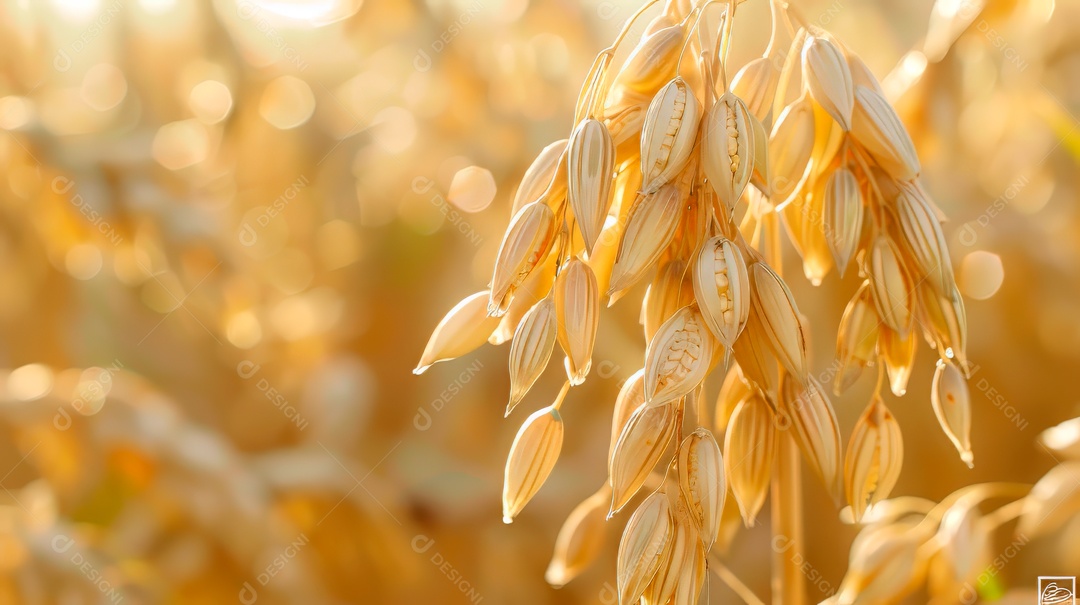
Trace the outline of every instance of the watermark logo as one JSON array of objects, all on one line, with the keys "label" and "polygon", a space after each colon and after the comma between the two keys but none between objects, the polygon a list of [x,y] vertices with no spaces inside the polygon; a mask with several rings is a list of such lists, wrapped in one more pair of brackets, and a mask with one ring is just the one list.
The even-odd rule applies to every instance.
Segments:
[{"label": "watermark logo", "polygon": [[75,539],[63,534],[56,534],[51,541],[52,548],[55,553],[67,556],[70,550],[69,561],[97,589],[108,602],[118,605],[124,600],[124,593],[110,583],[109,578],[91,559],[92,558],[79,549],[72,550],[76,545]]},{"label": "watermark logo", "polygon": [[411,547],[415,553],[426,555],[431,550],[430,561],[454,586],[470,602],[477,605],[483,601],[484,597],[472,584],[463,577],[459,569],[450,563],[440,551],[431,549],[436,544],[434,539],[422,534],[418,534],[411,540]]},{"label": "watermark logo", "polygon": [[1038,586],[1039,596],[1038,605],[1076,605],[1076,580],[1075,576],[1071,577],[1063,576],[1038,576]]},{"label": "watermark logo", "polygon": [[[274,577],[286,567],[310,541],[306,534],[302,533],[294,540],[279,554],[258,574],[257,579],[259,585],[264,587],[268,585]],[[249,582],[245,581],[238,594],[238,601],[244,605],[253,605],[258,599],[258,590]]]}]

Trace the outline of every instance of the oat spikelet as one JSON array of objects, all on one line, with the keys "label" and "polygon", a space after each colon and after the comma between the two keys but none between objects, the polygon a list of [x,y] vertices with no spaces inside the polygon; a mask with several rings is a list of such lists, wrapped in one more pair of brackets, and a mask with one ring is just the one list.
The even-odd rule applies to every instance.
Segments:
[{"label": "oat spikelet", "polygon": [[885,364],[889,378],[890,388],[894,395],[901,398],[906,392],[906,387],[914,365],[914,360],[917,348],[917,338],[912,330],[905,337],[882,325],[879,329],[878,344],[878,351]]},{"label": "oat spikelet", "polygon": [[751,391],[742,375],[742,371],[737,362],[733,362],[726,375],[716,402],[714,414],[714,430],[717,434],[726,432],[732,414],[737,405],[744,399],[750,395]]},{"label": "oat spikelet", "polygon": [[534,413],[526,420],[517,434],[511,448],[505,470],[503,493],[503,522],[509,524],[540,489],[555,465],[561,451],[564,429],[561,417],[556,407],[549,406]]},{"label": "oat spikelet", "polygon": [[643,175],[643,193],[652,193],[673,179],[686,166],[695,145],[702,110],[699,102],[685,80],[677,76],[658,92],[650,104],[641,133],[641,171]]},{"label": "oat spikelet", "polygon": [[769,186],[773,196],[773,202],[780,207],[787,203],[801,190],[809,174],[810,160],[815,141],[815,121],[812,101],[807,97],[802,97],[784,109],[776,120],[769,140],[770,160]]},{"label": "oat spikelet", "polygon": [[629,212],[641,184],[641,174],[635,166],[628,161],[621,165],[613,186],[612,212],[607,218],[592,252],[586,257],[586,262],[596,275],[600,292],[605,293],[609,288],[614,264],[626,225]]},{"label": "oat spikelet", "polygon": [[696,537],[691,526],[683,519],[674,519],[673,524],[673,531],[661,564],[644,595],[646,603],[654,603],[667,604],[674,597],[683,575],[683,571],[686,566],[693,564],[695,550],[698,546]]},{"label": "oat spikelet", "polygon": [[693,284],[690,279],[684,280],[685,270],[685,262],[680,259],[674,259],[661,265],[652,283],[648,289],[642,304],[642,317],[646,340],[646,344],[651,341],[660,326],[680,309],[694,300]]},{"label": "oat spikelet", "polygon": [[566,364],[568,377],[574,386],[583,383],[591,368],[592,355],[598,325],[599,311],[599,292],[596,278],[589,266],[575,256],[569,260],[557,278],[554,288],[554,297],[557,327],[557,339],[566,355]]},{"label": "oat spikelet", "polygon": [[702,382],[710,369],[717,345],[705,325],[696,303],[682,308],[662,324],[646,348],[645,375],[645,390],[646,400],[649,405],[660,405],[686,395]]},{"label": "oat spikelet", "polygon": [[1076,488],[1080,472],[1080,460],[1064,461],[1052,469],[1036,483],[1024,503],[1017,532],[1030,538],[1047,535],[1057,531],[1080,512],[1080,489]]},{"label": "oat spikelet", "polygon": [[856,524],[860,521],[868,506],[886,498],[898,479],[903,461],[903,444],[899,425],[880,397],[876,395],[857,422],[851,436],[845,461],[845,491]]},{"label": "oat spikelet", "polygon": [[969,468],[973,466],[973,454],[970,441],[971,407],[969,391],[964,376],[954,364],[939,359],[931,388],[931,402],[938,421],[943,431],[959,452],[961,459]]},{"label": "oat spikelet", "polygon": [[942,546],[942,555],[951,571],[953,580],[958,583],[976,580],[980,572],[987,568],[993,558],[991,550],[993,537],[981,528],[983,517],[979,510],[976,500],[968,497],[961,497],[943,516],[936,538]]},{"label": "oat spikelet", "polygon": [[870,605],[879,603],[894,602],[906,592],[906,588],[912,583],[920,569],[918,558],[919,549],[924,533],[916,531],[909,525],[896,524],[863,530],[851,546],[849,569],[841,583],[837,601],[838,605]]},{"label": "oat spikelet", "polygon": [[911,327],[913,303],[913,294],[910,282],[901,263],[900,255],[889,238],[879,235],[872,244],[870,252],[870,276],[871,290],[877,313],[884,324],[901,335],[906,335]]},{"label": "oat spikelet", "polygon": [[742,371],[742,376],[750,383],[760,390],[770,403],[775,402],[778,384],[778,363],[776,357],[773,353],[758,310],[752,307],[743,336],[737,339],[732,349],[735,359]]},{"label": "oat spikelet", "polygon": [[571,134],[568,146],[568,196],[571,208],[583,238],[586,250],[591,253],[605,222],[611,201],[610,194],[614,172],[615,146],[610,133],[604,123],[593,118],[585,118]]},{"label": "oat spikelet", "polygon": [[776,433],[773,414],[767,403],[757,395],[751,395],[737,406],[730,420],[725,438],[723,456],[726,475],[746,526],[752,528],[768,493],[773,467]]},{"label": "oat spikelet", "polygon": [[693,273],[693,285],[696,298],[700,305],[703,318],[713,334],[726,348],[731,348],[746,324],[750,308],[750,297],[749,274],[743,255],[735,244],[722,236],[717,236],[706,241],[696,258]]},{"label": "oat spikelet", "polygon": [[919,287],[919,298],[931,333],[930,340],[935,343],[941,356],[945,359],[956,359],[961,367],[966,367],[966,351],[967,323],[966,312],[962,298],[954,286],[949,295],[941,295],[924,283]]},{"label": "oat spikelet", "polygon": [[848,63],[841,50],[829,39],[817,36],[810,36],[805,41],[802,52],[802,65],[807,87],[811,95],[821,106],[841,127],[845,131],[851,130],[854,101],[854,90],[852,76]]},{"label": "oat spikelet", "polygon": [[484,344],[501,321],[497,318],[488,316],[486,306],[488,301],[489,291],[484,290],[466,298],[453,307],[439,323],[431,335],[419,362],[413,373],[419,375],[428,369],[433,363],[453,359],[471,352]]},{"label": "oat spikelet", "polygon": [[730,85],[731,91],[736,97],[743,99],[747,108],[761,121],[766,120],[768,114],[771,109],[777,86],[779,75],[772,60],[767,57],[758,57],[748,62],[736,73]]},{"label": "oat spikelet", "polygon": [[684,37],[684,28],[677,24],[662,29],[642,39],[627,58],[626,62],[616,77],[616,83],[638,92],[651,95],[674,75]]},{"label": "oat spikelet", "polygon": [[767,197],[772,195],[769,185],[769,138],[768,133],[763,124],[753,113],[749,113],[748,118],[751,124],[754,144],[752,168],[750,182],[758,191]]},{"label": "oat spikelet", "polygon": [[568,184],[565,161],[568,139],[562,139],[548,145],[540,152],[526,171],[514,195],[512,207],[512,216],[517,214],[526,204],[543,199],[547,203],[558,203],[566,196]]},{"label": "oat spikelet", "polygon": [[511,387],[510,399],[507,406],[506,415],[510,414],[513,409],[522,399],[546,368],[556,341],[556,320],[554,299],[548,296],[528,311],[517,328],[510,350],[509,360]]},{"label": "oat spikelet", "polygon": [[755,308],[760,314],[762,325],[774,352],[785,368],[801,381],[805,383],[807,377],[805,337],[798,310],[791,292],[781,278],[762,261],[753,264],[750,270],[751,278],[752,298]]},{"label": "oat spikelet", "polygon": [[841,319],[838,333],[836,359],[837,369],[834,386],[834,394],[841,395],[859,378],[864,368],[872,361],[877,341],[879,321],[874,306],[868,280],[859,289],[848,304]]},{"label": "oat spikelet", "polygon": [[539,264],[519,286],[506,312],[502,317],[498,327],[489,338],[488,342],[493,345],[500,345],[511,340],[525,314],[550,293],[555,279],[556,266],[555,251],[551,251],[546,259]]},{"label": "oat spikelet", "polygon": [[608,294],[614,303],[620,293],[635,284],[659,258],[674,236],[681,214],[684,196],[674,182],[663,186],[656,192],[639,199],[631,209],[614,265]]},{"label": "oat spikelet", "polygon": [[824,206],[824,224],[827,241],[840,274],[843,275],[858,246],[863,220],[863,206],[860,188],[855,175],[844,166],[832,172],[828,179],[825,191]]},{"label": "oat spikelet", "polygon": [[779,410],[794,430],[795,437],[804,457],[831,495],[838,496],[840,489],[842,454],[841,436],[834,409],[822,387],[811,376],[806,387],[791,380],[784,380]]},{"label": "oat spikelet", "polygon": [[619,512],[637,492],[665,453],[677,429],[681,406],[678,401],[658,406],[641,405],[633,413],[625,425],[611,455],[609,466],[609,482],[613,491],[609,517]]},{"label": "oat spikelet", "polygon": [[1071,459],[1080,459],[1080,416],[1063,422],[1045,430],[1038,437],[1041,444],[1050,450],[1056,455]]},{"label": "oat spikelet", "polygon": [[898,180],[907,181],[917,177],[921,170],[920,164],[911,139],[906,129],[887,99],[879,91],[857,84],[854,91],[855,105],[852,113],[851,132],[855,139],[869,152],[885,171]]},{"label": "oat spikelet", "polygon": [[918,270],[918,277],[923,278],[940,294],[945,294],[951,291],[954,285],[954,280],[948,251],[940,223],[929,199],[917,183],[901,183],[895,203],[903,241],[910,252]]},{"label": "oat spikelet", "polygon": [[724,473],[724,462],[720,447],[711,431],[699,426],[695,431],[685,438],[679,448],[678,457],[679,484],[682,497],[686,504],[687,514],[697,532],[706,551],[711,548],[718,534],[727,490],[727,482]]},{"label": "oat spikelet", "polygon": [[516,291],[539,263],[546,258],[555,238],[555,217],[552,209],[542,202],[532,202],[523,207],[513,218],[501,244],[495,263],[490,300],[487,307],[488,315],[501,316],[506,312]]},{"label": "oat spikelet", "polygon": [[612,420],[608,459],[607,465],[610,470],[612,463],[612,456],[619,438],[636,410],[645,403],[644,390],[644,369],[639,369],[622,384],[615,403]]},{"label": "oat spikelet", "polygon": [[728,91],[718,98],[707,113],[703,124],[701,156],[703,170],[724,206],[732,212],[748,182],[752,173],[755,148],[752,125],[749,118],[749,111],[743,101]]},{"label": "oat spikelet", "polygon": [[572,580],[596,560],[602,549],[607,526],[605,517],[606,509],[610,496],[610,489],[606,485],[597,492],[580,503],[570,514],[562,526],[557,537],[553,555],[545,574],[545,580],[553,587],[560,588]]},{"label": "oat spikelet", "polygon": [[663,561],[662,557],[672,537],[673,527],[667,495],[657,492],[645,499],[631,517],[624,529],[620,542],[617,559],[617,584],[619,603],[625,605],[636,604],[655,575]]},{"label": "oat spikelet", "polygon": [[706,553],[702,545],[697,541],[693,541],[688,560],[681,567],[682,573],[674,595],[673,605],[697,605],[706,579]]}]

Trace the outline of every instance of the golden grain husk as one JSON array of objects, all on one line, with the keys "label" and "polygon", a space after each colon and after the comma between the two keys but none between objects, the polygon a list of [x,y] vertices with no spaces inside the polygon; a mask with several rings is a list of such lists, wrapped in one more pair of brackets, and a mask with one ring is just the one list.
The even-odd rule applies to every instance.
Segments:
[{"label": "golden grain husk", "polygon": [[854,256],[858,246],[862,227],[864,212],[860,187],[857,179],[852,171],[845,167],[839,167],[829,175],[826,185],[824,203],[824,223],[826,239],[840,274],[844,274],[849,263]]},{"label": "golden grain husk", "polygon": [[643,193],[652,193],[676,177],[687,165],[696,142],[702,109],[696,97],[685,80],[677,76],[660,90],[649,105],[641,135],[641,171],[643,175]]},{"label": "golden grain husk", "polygon": [[1053,468],[1035,484],[1023,505],[1017,532],[1032,539],[1054,533],[1060,529],[1080,512],[1080,490],[1076,487],[1080,478],[1080,461],[1072,460],[1063,462]]},{"label": "golden grain husk", "polygon": [[915,531],[910,525],[897,524],[864,529],[852,544],[848,571],[841,583],[837,599],[838,605],[867,605],[875,603],[895,602],[923,571],[919,558],[919,548],[925,537],[923,532]]},{"label": "golden grain husk", "polygon": [[753,154],[754,156],[750,182],[766,199],[772,195],[769,185],[769,134],[764,125],[757,117],[750,113],[748,117],[752,127],[754,147]]},{"label": "golden grain husk", "polygon": [[862,59],[856,55],[848,53],[847,58],[854,86],[862,86],[875,91],[883,97],[885,96],[884,92],[881,87],[879,81]]},{"label": "golden grain husk", "polygon": [[586,256],[586,261],[597,277],[598,284],[601,294],[608,291],[615,261],[631,207],[637,197],[641,182],[641,175],[636,163],[629,159],[620,164],[613,187],[611,215],[607,218],[592,252]]},{"label": "golden grain husk", "polygon": [[722,236],[715,236],[704,243],[694,262],[692,278],[694,292],[706,324],[723,346],[730,349],[746,324],[751,305],[750,296],[749,273],[742,253],[735,243]]},{"label": "golden grain husk", "polygon": [[918,341],[914,331],[910,331],[905,337],[885,326],[879,326],[878,343],[878,352],[885,364],[889,379],[890,389],[898,398],[906,394],[906,388],[913,368]]},{"label": "golden grain husk", "polygon": [[653,281],[647,290],[642,303],[642,322],[644,329],[646,346],[652,340],[660,326],[677,312],[681,308],[691,303],[694,299],[694,289],[692,280],[684,278],[686,274],[686,263],[681,259],[673,259],[662,264],[657,271]]},{"label": "golden grain husk", "polygon": [[932,203],[920,186],[914,182],[899,183],[895,203],[902,239],[917,269],[918,278],[924,278],[940,295],[950,292],[955,283],[949,254],[941,226]]},{"label": "golden grain husk", "polygon": [[682,403],[676,401],[658,406],[641,405],[633,413],[623,429],[612,453],[609,465],[609,482],[613,491],[609,516],[618,513],[640,489],[667,449],[676,431]]},{"label": "golden grain husk", "polygon": [[562,526],[556,539],[553,555],[545,574],[545,580],[553,587],[560,588],[575,578],[597,559],[602,550],[607,527],[606,518],[607,507],[610,496],[610,488],[606,485],[595,493],[580,503],[569,515]]},{"label": "golden grain husk", "polygon": [[630,376],[620,387],[613,410],[607,467],[611,469],[612,457],[618,440],[635,411],[645,403],[644,386],[644,371],[643,367]]},{"label": "golden grain husk", "polygon": [[770,403],[775,403],[778,385],[778,368],[779,364],[770,344],[758,309],[752,307],[742,336],[736,340],[732,349],[736,361],[742,370],[743,377],[763,394]]},{"label": "golden grain husk", "polygon": [[888,497],[899,476],[903,460],[903,443],[899,424],[879,396],[875,395],[855,425],[848,446],[844,469],[845,491],[855,522],[859,522],[869,506]]},{"label": "golden grain husk", "polygon": [[841,50],[830,39],[819,36],[810,36],[805,41],[802,51],[802,66],[807,88],[813,98],[841,127],[844,131],[850,131],[854,104],[854,89],[852,77],[848,63]]},{"label": "golden grain husk", "polygon": [[554,293],[557,327],[557,339],[566,356],[566,366],[568,377],[573,386],[583,383],[591,368],[593,347],[595,343],[599,317],[600,296],[596,277],[586,263],[575,257],[569,260],[556,279]]},{"label": "golden grain husk", "polygon": [[820,285],[834,264],[832,255],[827,240],[823,217],[825,213],[825,179],[818,179],[809,182],[780,212],[792,241],[802,258],[804,275],[815,286]]},{"label": "golden grain husk", "polygon": [[557,336],[555,303],[553,297],[548,296],[528,311],[517,328],[510,348],[509,361],[511,392],[506,411],[507,417],[525,395],[547,367]]},{"label": "golden grain husk", "polygon": [[676,517],[673,521],[673,531],[662,559],[662,562],[643,596],[646,603],[654,603],[665,604],[670,602],[673,598],[682,579],[684,567],[693,564],[694,553],[697,546],[697,539],[692,528],[686,519],[681,520]]},{"label": "golden grain husk", "polygon": [[526,420],[517,434],[511,448],[505,469],[503,493],[503,523],[511,523],[514,519],[539,490],[553,469],[561,451],[564,432],[561,416],[555,407],[549,406],[534,413]]},{"label": "golden grain husk", "polygon": [[511,216],[516,215],[526,204],[540,200],[542,196],[545,202],[551,203],[556,202],[564,198],[567,192],[567,177],[565,161],[568,139],[561,139],[548,145],[540,152],[526,171],[519,184],[513,199]]},{"label": "golden grain husk", "polygon": [[723,455],[726,475],[746,526],[752,528],[768,493],[772,474],[776,437],[776,428],[773,414],[768,404],[760,396],[752,395],[739,403],[732,415],[725,437]]},{"label": "golden grain husk", "polygon": [[911,327],[915,300],[911,281],[906,274],[899,251],[887,236],[879,236],[871,243],[869,267],[871,290],[877,313],[884,324],[901,335],[906,335]]},{"label": "golden grain husk", "polygon": [[810,161],[815,141],[815,122],[812,100],[804,96],[785,108],[777,118],[770,136],[769,147],[770,152],[769,163],[770,174],[769,183],[773,203],[780,207],[789,203],[804,185],[810,170]]},{"label": "golden grain husk", "polygon": [[576,127],[569,140],[567,172],[568,184],[568,199],[587,252],[591,253],[607,217],[611,201],[611,188],[614,175],[615,147],[612,137],[605,124],[595,118],[586,118]]},{"label": "golden grain husk", "polygon": [[754,131],[748,110],[744,102],[732,93],[728,92],[720,96],[709,109],[703,121],[701,147],[702,168],[721,201],[729,212],[733,210],[752,175],[755,151]]},{"label": "golden grain husk", "polygon": [[485,343],[499,324],[499,318],[489,316],[486,310],[490,292],[485,290],[466,297],[456,305],[442,318],[430,337],[419,362],[413,373],[419,375],[428,369],[433,363],[453,359],[471,352]]},{"label": "golden grain husk", "polygon": [[973,453],[971,448],[970,433],[972,411],[969,392],[963,373],[953,364],[939,359],[931,387],[931,403],[940,426],[946,435],[959,452],[961,459],[969,468],[973,467]]},{"label": "golden grain husk", "polygon": [[963,369],[967,367],[966,350],[967,326],[966,310],[962,298],[954,285],[949,295],[941,295],[924,282],[919,288],[919,297],[925,317],[924,327],[930,330],[929,340],[935,344],[941,357],[946,360],[955,359]]},{"label": "golden grain husk", "polygon": [[507,310],[503,315],[499,325],[489,338],[488,342],[493,345],[500,345],[512,339],[524,315],[551,292],[556,275],[557,251],[552,249],[545,260],[541,261],[517,289]]},{"label": "golden grain husk", "polygon": [[643,37],[631,52],[615,79],[615,83],[640,93],[651,95],[675,75],[676,67],[683,44],[685,32],[681,23],[661,29],[650,35]]},{"label": "golden grain husk", "polygon": [[743,100],[750,111],[763,124],[771,111],[779,77],[779,73],[772,60],[768,57],[758,57],[745,64],[732,79],[730,87],[732,93]]},{"label": "golden grain husk", "polygon": [[955,592],[955,584],[977,580],[977,576],[990,565],[992,558],[993,535],[984,529],[983,516],[978,508],[979,500],[965,495],[949,508],[943,516],[935,539],[942,545],[941,556],[949,573],[951,587]]},{"label": "golden grain husk", "polygon": [[1070,459],[1080,459],[1080,416],[1062,422],[1043,431],[1038,438],[1040,444],[1048,449],[1057,456]]},{"label": "golden grain husk", "polygon": [[724,471],[724,462],[720,447],[711,431],[702,427],[698,428],[684,439],[678,450],[677,460],[680,492],[687,509],[687,515],[694,526],[706,551],[711,548],[718,534],[727,491],[727,483]]},{"label": "golden grain husk", "polygon": [[619,603],[628,604],[637,603],[663,562],[663,555],[672,538],[673,526],[667,496],[657,491],[645,499],[631,517],[624,529],[620,543],[617,558],[617,587]]},{"label": "golden grain husk", "polygon": [[885,171],[897,180],[906,181],[913,179],[920,173],[921,167],[911,139],[905,127],[887,99],[878,90],[857,84],[854,89],[855,105],[852,114],[851,134],[863,146]]},{"label": "golden grain husk", "polygon": [[821,479],[827,491],[835,497],[839,496],[842,476],[842,442],[835,410],[821,386],[812,376],[805,387],[793,380],[784,380],[778,410],[793,430],[795,438],[808,464]]},{"label": "golden grain husk", "polygon": [[696,304],[692,304],[680,309],[659,327],[657,332],[646,348],[645,367],[645,394],[648,405],[660,405],[684,396],[697,387],[704,379],[711,367],[717,348],[716,343],[708,329]]},{"label": "golden grain husk", "polygon": [[802,382],[806,381],[807,374],[805,334],[794,298],[784,281],[765,262],[757,262],[750,267],[750,280],[753,305],[759,314],[764,331],[777,358],[787,370]]},{"label": "golden grain husk", "polygon": [[847,305],[841,319],[837,336],[836,371],[834,386],[834,393],[840,395],[850,387],[859,377],[866,366],[872,361],[878,338],[879,321],[874,305],[869,281],[865,281]]},{"label": "golden grain husk", "polygon": [[613,268],[608,294],[614,303],[620,293],[635,284],[659,258],[661,254],[673,238],[681,216],[684,199],[683,193],[675,183],[669,183],[654,193],[647,195],[636,201],[629,214]]},{"label": "golden grain husk", "polygon": [[714,432],[723,434],[727,429],[732,414],[737,405],[751,393],[750,389],[742,375],[742,370],[737,362],[732,362],[726,374],[716,401],[713,420]]},{"label": "golden grain husk", "polygon": [[555,215],[551,208],[541,202],[531,202],[522,208],[513,218],[502,241],[496,260],[491,285],[490,298],[487,308],[488,315],[499,316],[505,314],[516,291],[541,261],[545,259],[556,237]]}]

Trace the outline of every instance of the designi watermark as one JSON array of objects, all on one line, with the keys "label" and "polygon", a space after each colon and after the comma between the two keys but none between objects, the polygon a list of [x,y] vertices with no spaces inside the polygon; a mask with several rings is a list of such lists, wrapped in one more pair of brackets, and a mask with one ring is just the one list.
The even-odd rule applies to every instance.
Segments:
[{"label": "designi watermark", "polygon": [[[478,604],[483,601],[483,595],[479,593],[475,587],[462,576],[461,572],[450,563],[441,552],[434,550],[430,557],[431,563],[436,566],[441,573],[449,579],[452,583],[471,603]],[[435,544],[435,540],[422,534],[417,534],[411,542],[412,549],[419,554],[426,554]]]}]

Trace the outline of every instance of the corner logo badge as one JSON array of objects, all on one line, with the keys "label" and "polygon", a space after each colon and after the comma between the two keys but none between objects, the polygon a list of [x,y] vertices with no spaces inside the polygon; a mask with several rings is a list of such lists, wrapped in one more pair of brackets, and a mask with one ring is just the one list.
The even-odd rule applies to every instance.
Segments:
[{"label": "corner logo badge", "polygon": [[1038,576],[1038,586],[1039,596],[1038,605],[1076,605],[1076,578],[1063,576]]}]

